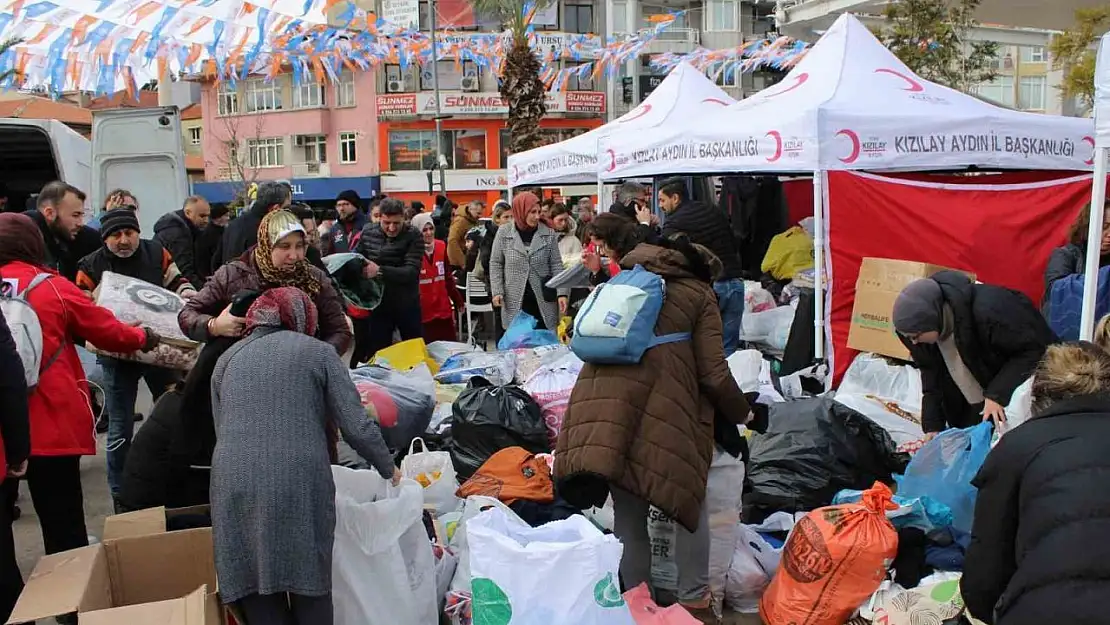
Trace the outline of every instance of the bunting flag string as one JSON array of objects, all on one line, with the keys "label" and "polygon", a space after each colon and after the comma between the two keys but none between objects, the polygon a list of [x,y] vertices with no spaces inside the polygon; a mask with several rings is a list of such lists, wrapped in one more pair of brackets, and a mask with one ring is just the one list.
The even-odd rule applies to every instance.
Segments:
[{"label": "bunting flag string", "polygon": [[734,48],[718,50],[709,50],[700,48],[688,54],[665,53],[653,57],[651,65],[653,69],[662,73],[668,72],[680,63],[687,63],[705,72],[713,79],[724,78],[733,83],[740,74],[768,68],[783,71],[789,70],[804,58],[810,47],[808,43],[786,37],[779,37],[773,40],[763,39],[749,42]]}]

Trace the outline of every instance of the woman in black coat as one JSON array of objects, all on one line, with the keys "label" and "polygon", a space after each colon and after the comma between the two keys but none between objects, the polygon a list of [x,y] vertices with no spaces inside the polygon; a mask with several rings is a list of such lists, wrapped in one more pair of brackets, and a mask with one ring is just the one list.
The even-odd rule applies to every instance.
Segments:
[{"label": "woman in black coat", "polygon": [[894,327],[922,373],[922,427],[929,439],[947,427],[965,428],[987,419],[1005,423],[1005,409],[1016,389],[1030,377],[1048,345],[1056,341],[1056,337],[1030,299],[1022,293],[1001,287],[974,283],[963,273],[943,270],[930,278],[915,281],[905,288],[895,302],[893,313]]},{"label": "woman in black coat", "polygon": [[1110,491],[1105,487],[1110,470],[1110,355],[1090,343],[1068,343],[1050,347],[1036,373],[1033,386],[1033,418],[1005,435],[990,454],[973,483],[978,489],[972,536],[961,584],[962,597],[971,614],[989,625],[1100,624],[1110,622],[1105,601],[1110,592]]}]

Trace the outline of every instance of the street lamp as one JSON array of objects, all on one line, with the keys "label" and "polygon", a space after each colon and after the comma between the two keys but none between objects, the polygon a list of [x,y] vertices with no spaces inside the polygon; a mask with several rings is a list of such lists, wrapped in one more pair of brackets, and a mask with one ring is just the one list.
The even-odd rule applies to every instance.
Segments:
[{"label": "street lamp", "polygon": [[435,141],[436,159],[435,164],[439,172],[440,192],[446,197],[444,164],[446,160],[442,144],[442,123],[441,104],[438,75],[438,44],[437,21],[437,0],[430,0],[432,49],[432,76],[435,119]]}]

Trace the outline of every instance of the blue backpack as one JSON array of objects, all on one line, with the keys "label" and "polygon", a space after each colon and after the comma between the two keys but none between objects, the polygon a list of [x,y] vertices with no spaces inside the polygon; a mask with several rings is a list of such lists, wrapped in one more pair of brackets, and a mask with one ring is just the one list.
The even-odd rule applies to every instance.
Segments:
[{"label": "blue backpack", "polygon": [[637,265],[631,270],[623,271],[595,289],[584,302],[574,322],[571,349],[578,358],[587,363],[614,365],[638,364],[647,350],[658,345],[690,340],[692,333],[686,332],[656,336],[654,331],[665,297],[665,284],[663,278]]}]

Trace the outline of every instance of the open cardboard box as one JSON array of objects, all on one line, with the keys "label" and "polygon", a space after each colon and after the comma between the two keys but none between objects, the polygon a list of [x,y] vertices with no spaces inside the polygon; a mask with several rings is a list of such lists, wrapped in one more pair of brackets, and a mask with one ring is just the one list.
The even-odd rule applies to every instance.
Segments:
[{"label": "open cardboard box", "polygon": [[208,514],[211,509],[206,505],[172,509],[158,507],[110,516],[105,519],[104,528],[102,538],[105,541],[128,537],[165,533],[174,520],[188,516]]},{"label": "open cardboard box", "polygon": [[217,587],[211,529],[206,528],[153,534],[107,540],[100,544],[46,556],[39,561],[20,596],[8,624],[32,623],[38,620],[77,612],[80,624],[175,625],[220,625],[222,615],[215,592]]}]

